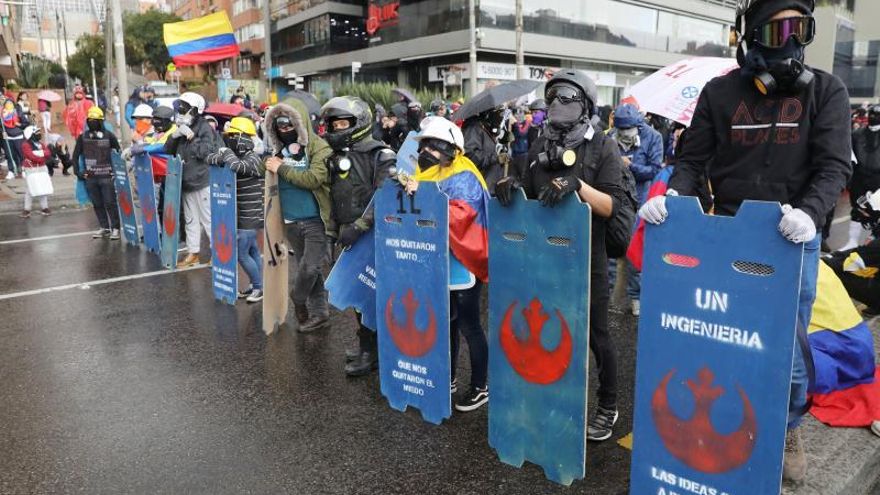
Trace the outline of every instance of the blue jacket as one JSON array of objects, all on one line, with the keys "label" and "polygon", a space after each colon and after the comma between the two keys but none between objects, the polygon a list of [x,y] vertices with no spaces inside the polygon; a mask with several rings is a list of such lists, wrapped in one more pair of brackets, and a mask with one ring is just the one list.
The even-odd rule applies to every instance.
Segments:
[{"label": "blue jacket", "polygon": [[[664,155],[664,145],[661,134],[646,123],[638,124],[639,132],[639,145],[625,152],[617,146],[622,156],[630,158],[632,162],[630,169],[634,176],[636,182],[637,198],[641,206],[647,199],[648,191],[652,182],[662,167]],[[614,129],[611,134],[616,140],[618,131]]]},{"label": "blue jacket", "polygon": [[131,129],[135,129],[135,124],[134,120],[132,116],[136,107],[143,103],[147,104],[155,109],[158,105],[155,99],[148,102],[138,99],[129,99],[125,106],[125,110],[124,114],[125,120]]}]

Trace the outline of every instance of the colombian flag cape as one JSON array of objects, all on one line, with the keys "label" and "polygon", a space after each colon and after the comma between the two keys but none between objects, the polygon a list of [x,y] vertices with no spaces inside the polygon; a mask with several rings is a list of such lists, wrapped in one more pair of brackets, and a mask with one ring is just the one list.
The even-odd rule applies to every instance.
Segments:
[{"label": "colombian flag cape", "polygon": [[489,196],[485,182],[480,172],[470,160],[459,153],[450,165],[445,167],[435,166],[416,172],[415,179],[421,182],[436,182],[440,191],[449,196],[449,227],[450,249],[455,257],[466,268],[483,282],[488,282],[488,204]]},{"label": "colombian flag cape", "polygon": [[212,62],[236,56],[240,53],[233,32],[232,25],[225,11],[222,10],[216,13],[186,21],[163,24],[164,40],[170,55],[177,66],[188,66]]}]

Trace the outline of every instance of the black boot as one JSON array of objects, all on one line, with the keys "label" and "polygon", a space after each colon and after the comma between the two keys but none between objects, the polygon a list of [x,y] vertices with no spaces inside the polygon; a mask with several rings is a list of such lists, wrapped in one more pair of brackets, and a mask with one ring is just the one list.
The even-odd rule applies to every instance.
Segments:
[{"label": "black boot", "polygon": [[348,376],[354,377],[366,375],[378,368],[378,354],[374,351],[364,351],[366,352],[361,352],[359,356],[345,366],[345,371]]},{"label": "black boot", "polygon": [[294,309],[296,318],[299,324],[302,325],[306,323],[309,319],[309,313],[307,307],[305,303],[294,303]]}]

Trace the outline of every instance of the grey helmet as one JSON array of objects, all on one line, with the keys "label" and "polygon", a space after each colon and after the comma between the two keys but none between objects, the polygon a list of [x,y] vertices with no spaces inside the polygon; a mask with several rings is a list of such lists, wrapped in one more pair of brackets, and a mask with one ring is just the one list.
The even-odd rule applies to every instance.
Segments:
[{"label": "grey helmet", "polygon": [[[351,96],[333,97],[324,104],[321,110],[321,118],[328,125],[324,138],[333,149],[338,151],[351,147],[354,143],[362,140],[371,135],[372,127],[372,113],[367,103],[357,97]],[[339,131],[334,131],[332,125],[334,120],[348,120],[350,124],[349,128]]]},{"label": "grey helmet", "polygon": [[561,69],[554,74],[546,84],[545,89],[545,95],[550,88],[554,85],[561,82],[566,82],[580,88],[591,105],[587,108],[591,118],[597,111],[598,90],[595,83],[589,75],[584,71],[572,69]]}]

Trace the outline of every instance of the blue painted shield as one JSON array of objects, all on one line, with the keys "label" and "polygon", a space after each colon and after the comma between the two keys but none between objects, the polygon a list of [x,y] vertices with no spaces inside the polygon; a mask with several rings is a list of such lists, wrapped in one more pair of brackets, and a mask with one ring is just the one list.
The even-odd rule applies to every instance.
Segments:
[{"label": "blue painted shield", "polygon": [[159,216],[157,210],[157,199],[151,160],[149,154],[134,155],[133,161],[136,183],[141,209],[141,221],[145,247],[150,252],[159,254],[161,240],[160,233]]},{"label": "blue painted shield", "polygon": [[546,208],[518,193],[509,207],[504,207],[494,198],[489,205],[489,372],[491,388],[489,407],[489,442],[503,462],[519,468],[526,459],[540,465],[549,479],[565,485],[584,477],[588,374],[590,243],[591,210],[572,194],[555,208]]},{"label": "blue painted shield", "polygon": [[162,217],[162,232],[161,257],[163,266],[172,270],[176,268],[178,256],[179,230],[178,222],[180,213],[181,203],[182,175],[182,165],[178,156],[168,158],[165,182],[165,188]]},{"label": "blue painted shield", "polygon": [[402,411],[409,405],[419,409],[424,420],[437,424],[451,415],[450,373],[449,302],[448,276],[449,264],[448,231],[448,198],[432,183],[424,182],[414,196],[407,196],[400,186],[389,183],[378,190],[374,198],[375,207],[376,305],[378,325],[379,361],[381,393],[387,397],[392,408]]},{"label": "blue painted shield", "polygon": [[[348,249],[341,253],[324,284],[329,293],[328,301],[341,312],[351,307],[361,314],[361,323],[375,332],[377,328],[376,313],[376,281],[375,258],[375,229],[371,229],[359,237],[357,241]],[[392,182],[386,182],[385,187],[400,189]],[[367,208],[372,208],[372,202]]]},{"label": "blue painted shield", "polygon": [[237,254],[237,215],[236,192],[236,173],[227,166],[209,166],[209,178],[211,198],[212,252],[212,285],[214,297],[223,302],[234,305],[237,299],[238,283]]},{"label": "blue painted shield", "polygon": [[638,343],[634,435],[630,493],[729,493],[779,493],[789,398],[803,247],[784,240],[776,228],[782,216],[779,203],[744,202],[736,217],[704,216],[696,198],[668,198],[669,217],[663,225],[647,227]]},{"label": "blue painted shield", "polygon": [[396,167],[399,172],[404,172],[410,175],[414,175],[417,168],[418,158],[418,142],[414,139],[418,134],[414,131],[410,131],[402,144],[400,149],[397,152],[397,158]]},{"label": "blue painted shield", "polygon": [[111,155],[111,159],[117,203],[123,232],[125,240],[128,244],[136,246],[140,244],[140,238],[134,204],[131,183],[128,174],[126,162],[122,158],[118,152],[113,151]]}]

